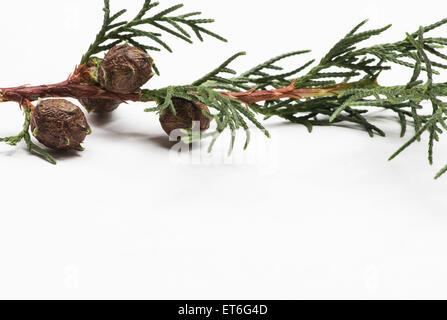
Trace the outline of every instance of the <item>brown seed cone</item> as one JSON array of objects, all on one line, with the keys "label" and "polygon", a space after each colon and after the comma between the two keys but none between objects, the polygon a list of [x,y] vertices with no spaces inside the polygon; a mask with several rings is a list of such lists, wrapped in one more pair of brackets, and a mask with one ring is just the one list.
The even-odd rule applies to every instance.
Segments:
[{"label": "brown seed cone", "polygon": [[81,98],[83,99],[79,99],[79,101],[85,108],[89,113],[92,112],[100,114],[103,114],[111,112],[118,108],[118,107],[121,103],[121,101],[111,100],[107,99],[85,98]]},{"label": "brown seed cone", "polygon": [[[88,98],[80,98],[79,101],[89,113],[92,112],[100,114],[108,113],[113,111],[118,108],[121,103],[120,101],[106,99]],[[87,67],[81,74],[81,81],[90,85],[98,85],[98,69],[101,64],[102,60],[95,58],[91,58],[87,63]]]},{"label": "brown seed cone", "polygon": [[184,99],[178,98],[173,98],[172,101],[174,105],[177,115],[174,115],[169,108],[163,111],[160,115],[160,122],[163,129],[169,136],[173,130],[180,129],[192,129],[193,121],[200,121],[200,132],[206,131],[210,127],[211,119],[205,116],[202,112],[203,109],[209,113],[208,107],[198,102],[189,101]]},{"label": "brown seed cone", "polygon": [[98,74],[98,80],[102,87],[109,91],[117,93],[126,94],[134,93],[136,91],[142,86],[153,76],[152,67],[153,60],[148,54],[139,48],[127,45],[119,45],[112,48],[106,55],[100,66]]},{"label": "brown seed cone", "polygon": [[81,109],[69,101],[62,99],[45,100],[39,103],[32,113],[31,124],[31,129],[37,140],[47,147],[57,150],[74,150],[83,151],[81,144],[85,138],[91,131],[84,114]]}]

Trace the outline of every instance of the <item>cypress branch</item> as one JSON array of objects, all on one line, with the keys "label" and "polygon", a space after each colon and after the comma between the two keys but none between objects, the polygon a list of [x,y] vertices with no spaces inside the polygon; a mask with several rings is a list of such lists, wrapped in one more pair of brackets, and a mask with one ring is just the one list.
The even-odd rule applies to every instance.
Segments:
[{"label": "cypress branch", "polygon": [[[447,43],[447,38],[431,37],[428,33],[447,24],[447,18],[408,34],[401,41],[365,46],[363,41],[380,36],[392,26],[362,31],[367,22],[363,21],[354,27],[319,60],[311,59],[301,63],[289,70],[284,70],[280,63],[290,58],[310,54],[309,49],[282,54],[241,73],[236,72],[230,65],[246,53],[240,52],[226,60],[209,73],[188,85],[174,86],[158,89],[142,89],[130,94],[120,94],[109,92],[98,85],[89,85],[73,80],[80,76],[76,72],[66,81],[51,86],[19,87],[0,89],[0,102],[17,101],[25,111],[24,129],[17,136],[0,138],[1,142],[15,145],[24,140],[29,150],[37,153],[52,163],[56,161],[47,152],[32,143],[29,131],[29,119],[32,108],[31,101],[47,97],[95,98],[127,101],[156,102],[158,106],[144,110],[148,112],[162,112],[168,109],[175,115],[174,97],[205,104],[212,112],[202,112],[207,117],[215,120],[217,127],[214,132],[202,134],[198,137],[187,136],[183,139],[188,142],[198,138],[211,138],[210,151],[224,130],[231,130],[229,153],[233,152],[237,131],[243,129],[246,134],[245,149],[250,141],[250,125],[270,136],[265,127],[258,119],[258,115],[266,118],[277,117],[305,126],[310,133],[318,126],[327,126],[343,122],[351,123],[362,127],[371,136],[377,135],[385,136],[385,132],[371,122],[368,114],[373,110],[385,110],[396,115],[402,138],[407,134],[409,122],[414,124],[415,134],[389,158],[394,159],[414,143],[421,140],[423,134],[428,133],[428,162],[433,164],[435,146],[446,129],[447,104],[441,100],[447,96],[447,83],[440,83],[435,80],[443,69],[447,69],[447,54],[441,51]],[[82,57],[81,66],[97,55],[101,55],[116,45],[126,42],[147,51],[173,50],[166,40],[167,35],[192,44],[193,36],[202,41],[205,35],[224,41],[226,39],[206,28],[214,20],[200,18],[201,12],[177,13],[184,5],[180,4],[156,11],[160,2],[145,0],[141,9],[132,20],[120,20],[126,10],[121,10],[112,14],[109,0],[104,0],[104,12],[103,23],[94,41]],[[388,87],[381,86],[378,80],[397,65],[407,67],[412,72],[407,83]],[[425,114],[422,105],[430,103],[432,111]],[[436,179],[447,172],[446,166],[437,174]],[[158,68],[154,65],[154,72],[159,74]]]}]

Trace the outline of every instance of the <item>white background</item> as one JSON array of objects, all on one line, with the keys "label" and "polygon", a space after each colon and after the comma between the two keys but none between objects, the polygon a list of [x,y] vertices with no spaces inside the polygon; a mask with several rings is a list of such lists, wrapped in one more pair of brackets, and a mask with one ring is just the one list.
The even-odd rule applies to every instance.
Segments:
[{"label": "white background", "polygon": [[[274,137],[268,140],[256,135],[249,151],[242,151],[240,141],[232,158],[224,158],[229,136],[221,138],[214,154],[193,163],[172,157],[169,149],[172,145],[161,129],[156,115],[143,113],[144,104],[129,103],[106,119],[88,116],[95,133],[86,140],[87,151],[68,155],[56,154],[60,164],[53,166],[27,154],[22,144],[17,148],[0,145],[0,298],[223,298],[276,299],[321,298],[447,298],[447,177],[436,182],[432,178],[447,160],[445,142],[436,146],[436,166],[428,167],[425,141],[412,147],[392,163],[386,160],[405,140],[399,139],[399,124],[376,113],[376,122],[386,129],[388,137],[371,139],[365,132],[344,126],[318,128],[310,135],[304,127],[273,120],[266,122]],[[395,26],[381,38],[381,42],[402,40],[405,33],[444,18],[447,6],[443,1],[424,1],[424,9],[404,1],[301,1],[281,0],[235,1],[184,0],[187,11],[202,10],[206,16],[218,19],[212,28],[230,40],[227,45],[210,38],[192,46],[170,39],[175,53],[154,53],[155,59],[163,75],[147,84],[150,88],[190,83],[236,52],[246,50],[249,54],[234,65],[241,71],[280,53],[302,49],[313,49],[313,53],[294,62],[289,68],[312,57],[319,58],[342,36],[364,18],[370,18],[369,26],[375,28],[392,22]],[[93,39],[102,21],[102,1],[32,1],[16,0],[3,3],[0,18],[2,49],[0,64],[0,87],[59,82],[67,77]],[[8,102],[0,107],[1,137],[20,132],[22,117],[17,105]],[[396,73],[384,73],[379,80],[383,84],[403,84],[410,75],[398,69]],[[134,14],[142,1],[111,0],[114,10],[126,7]],[[162,7],[178,2],[162,0]],[[443,28],[438,34],[445,37],[447,28]]]}]

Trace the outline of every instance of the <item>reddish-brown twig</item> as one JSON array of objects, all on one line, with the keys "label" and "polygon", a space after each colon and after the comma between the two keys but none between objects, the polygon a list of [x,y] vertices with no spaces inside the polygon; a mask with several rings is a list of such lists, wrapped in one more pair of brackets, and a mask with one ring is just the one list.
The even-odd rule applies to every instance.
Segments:
[{"label": "reddish-brown twig", "polygon": [[[64,98],[73,98],[77,99],[84,98],[96,98],[138,102],[143,102],[154,101],[143,97],[142,93],[124,94],[117,94],[106,90],[98,86],[83,84],[84,78],[85,65],[76,68],[75,72],[65,81],[56,84],[36,86],[23,86],[0,89],[0,102],[14,101],[20,103],[25,100],[34,101],[40,98],[49,98],[53,97]],[[320,88],[295,88],[295,80],[288,86],[280,89],[256,91],[256,88],[245,92],[219,92],[220,94],[237,100],[247,105],[253,104],[264,101],[277,100],[286,98],[299,99],[303,99],[312,97],[335,96],[344,90],[351,88],[353,84],[345,83],[341,83],[333,86]]]}]

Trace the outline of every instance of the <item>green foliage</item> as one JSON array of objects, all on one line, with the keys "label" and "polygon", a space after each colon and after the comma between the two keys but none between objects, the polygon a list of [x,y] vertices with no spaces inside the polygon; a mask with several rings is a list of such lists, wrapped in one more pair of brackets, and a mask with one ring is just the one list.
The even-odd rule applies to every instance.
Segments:
[{"label": "green foliage", "polygon": [[[403,41],[358,48],[363,41],[379,35],[389,29],[390,25],[383,28],[360,32],[366,21],[359,24],[341,40],[314,66],[304,73],[316,60],[311,60],[290,71],[284,71],[277,63],[287,58],[308,53],[310,51],[297,51],[279,56],[257,66],[239,75],[228,66],[236,59],[246,53],[239,53],[231,57],[213,71],[196,81],[191,86],[171,87],[170,95],[163,94],[163,89],[157,92],[158,107],[146,111],[161,111],[171,105],[169,99],[175,96],[204,103],[218,112],[212,116],[218,122],[217,131],[201,136],[216,139],[225,128],[229,128],[233,133],[232,146],[234,142],[234,135],[237,128],[249,129],[240,119],[247,118],[260,129],[266,130],[256,119],[254,111],[267,117],[277,116],[292,122],[305,125],[311,133],[314,126],[327,126],[342,122],[348,122],[363,128],[372,136],[376,134],[385,137],[385,133],[368,119],[368,115],[373,107],[384,109],[395,113],[400,122],[402,138],[408,131],[408,122],[413,122],[416,134],[390,158],[393,159],[413,143],[419,140],[425,132],[429,132],[429,163],[433,162],[434,145],[439,139],[440,134],[446,129],[447,104],[441,100],[447,95],[447,84],[434,82],[434,75],[439,74],[439,69],[447,69],[447,65],[442,62],[447,58],[440,50],[447,42],[447,38],[426,37],[426,33],[447,23],[446,19],[427,27],[421,27],[417,32],[407,35]],[[274,100],[251,105],[248,111],[241,102],[219,94],[219,90],[235,92],[251,90],[255,91],[276,89],[288,86],[293,82],[296,89],[307,88],[326,88],[331,85],[338,89],[337,94],[329,94],[306,99],[288,99]],[[376,82],[380,74],[391,69],[393,63],[413,70],[412,77],[406,85],[392,87],[382,87]],[[432,107],[432,114],[423,114],[423,105],[428,102]],[[437,176],[447,172],[447,166]]]},{"label": "green foliage", "polygon": [[[215,21],[211,19],[200,19],[196,17],[202,13],[194,12],[177,15],[171,15],[184,6],[182,4],[176,5],[149,16],[148,13],[158,6],[160,2],[154,2],[151,0],[145,0],[142,8],[138,14],[130,21],[117,21],[126,11],[125,9],[111,15],[110,6],[110,0],[104,0],[104,19],[102,27],[95,40],[81,59],[81,64],[87,62],[89,58],[95,55],[109,50],[114,46],[124,42],[127,42],[144,50],[161,51],[160,47],[172,52],[170,46],[164,41],[162,32],[183,40],[192,44],[192,35],[187,31],[187,27],[191,30],[201,42],[205,34],[223,41],[227,41],[203,26]],[[144,27],[149,27],[159,31],[155,32],[142,29]],[[140,39],[144,39],[149,41],[150,45],[142,43]]]},{"label": "green foliage", "polygon": [[38,146],[34,144],[31,140],[30,132],[30,128],[31,114],[29,110],[25,110],[25,119],[22,131],[18,135],[4,138],[0,138],[0,142],[4,142],[12,146],[15,146],[23,140],[24,140],[27,146],[28,151],[33,152],[37,154],[52,164],[56,164],[56,160],[47,152]]},{"label": "green foliage", "polygon": [[[447,42],[447,38],[433,38],[425,37],[426,33],[435,29],[447,23],[446,19],[425,28],[421,27],[418,31],[412,34],[408,34],[404,40],[394,43],[377,45],[358,49],[353,46],[372,36],[378,35],[389,28],[389,26],[381,29],[357,33],[363,22],[338,43],[334,47],[321,61],[318,65],[305,75],[296,81],[296,87],[304,87],[309,86],[309,82],[318,79],[322,70],[335,67],[347,70],[345,81],[349,81],[354,72],[360,72],[364,79],[375,81],[380,72],[391,69],[390,64],[397,64],[413,69],[413,74],[407,85],[391,87],[382,87],[378,85],[365,87],[353,87],[341,92],[338,97],[327,97],[297,101],[279,101],[275,103],[269,102],[257,110],[268,116],[276,115],[294,122],[305,124],[309,127],[316,125],[328,125],[339,121],[359,122],[371,135],[375,132],[384,135],[382,131],[367,121],[365,116],[371,107],[379,107],[396,113],[399,119],[402,137],[407,133],[407,121],[413,121],[415,128],[415,135],[389,159],[393,159],[421,137],[425,132],[429,132],[429,163],[433,164],[433,155],[434,143],[439,140],[439,136],[442,132],[442,128],[446,129],[444,118],[447,114],[447,104],[440,99],[447,96],[447,86],[443,83],[434,83],[434,75],[439,74],[438,70],[447,68],[442,60],[447,60],[447,56],[439,51]],[[423,114],[423,107],[426,102],[432,105],[432,115]],[[446,168],[437,175],[438,177],[447,171]],[[366,110],[352,109],[355,107],[361,107]],[[336,73],[328,73],[332,78]]]}]

